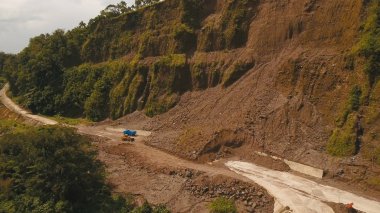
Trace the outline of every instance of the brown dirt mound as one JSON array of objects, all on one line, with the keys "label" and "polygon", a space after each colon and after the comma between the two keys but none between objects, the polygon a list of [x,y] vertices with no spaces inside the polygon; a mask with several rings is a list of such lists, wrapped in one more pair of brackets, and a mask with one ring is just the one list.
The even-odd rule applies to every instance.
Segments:
[{"label": "brown dirt mound", "polygon": [[21,115],[13,113],[13,112],[7,109],[4,105],[0,104],[0,119],[6,119],[20,121],[24,121],[23,117]]},{"label": "brown dirt mound", "polygon": [[[174,212],[209,212],[209,206],[211,201],[217,197],[224,196],[235,200],[240,212],[273,212],[274,204],[273,198],[260,186],[253,184],[249,184],[243,181],[222,175],[222,173],[229,174],[228,170],[220,168],[209,168],[204,165],[189,162],[173,157],[168,157],[167,154],[141,144],[123,143],[119,143],[113,140],[106,140],[92,136],[95,145],[99,151],[99,159],[106,164],[109,175],[108,180],[114,187],[116,193],[129,194],[147,199],[150,203],[157,204],[164,203]],[[203,171],[197,170],[198,167]]]}]

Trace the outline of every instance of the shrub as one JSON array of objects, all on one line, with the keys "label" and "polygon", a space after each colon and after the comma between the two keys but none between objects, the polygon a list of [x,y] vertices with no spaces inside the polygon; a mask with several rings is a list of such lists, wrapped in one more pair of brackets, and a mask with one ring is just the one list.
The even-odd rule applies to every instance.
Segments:
[{"label": "shrub", "polygon": [[151,205],[147,202],[146,202],[140,207],[138,207],[129,212],[134,213],[170,213],[170,212],[166,207],[166,206],[161,204],[157,206],[153,206]]},{"label": "shrub", "polygon": [[138,107],[138,100],[143,94],[145,87],[146,83],[146,79],[145,75],[138,73],[133,78],[128,88],[128,94],[124,102],[124,108],[123,115],[134,112]]},{"label": "shrub", "polygon": [[228,199],[223,197],[218,197],[220,198],[217,198],[211,203],[210,208],[210,212],[213,213],[237,213],[237,209],[235,205],[234,201]]},{"label": "shrub", "polygon": [[6,79],[0,76],[0,89],[4,87],[3,86],[5,85],[6,82]]},{"label": "shrub", "polygon": [[380,178],[378,177],[372,177],[368,179],[367,182],[370,186],[376,188],[376,189],[380,189]]},{"label": "shrub", "polygon": [[84,112],[87,118],[93,121],[100,121],[104,119],[108,116],[108,104],[107,106],[108,95],[104,91],[100,91],[100,89],[95,89],[95,90],[91,95],[86,101],[84,107]]},{"label": "shrub", "polygon": [[153,43],[155,39],[155,37],[151,31],[145,31],[139,38],[139,45],[138,54],[144,57],[154,55],[153,52],[152,47],[153,49],[154,45]]},{"label": "shrub", "polygon": [[4,134],[7,134],[13,132],[20,132],[24,131],[26,126],[17,122],[10,120],[2,120],[0,117],[0,136]]},{"label": "shrub", "polygon": [[246,42],[248,38],[249,25],[251,17],[253,16],[254,12],[253,6],[256,4],[256,1],[248,0],[234,0],[229,2],[230,4],[222,19],[223,24],[224,42],[226,48],[229,49],[237,48],[243,46]]},{"label": "shrub", "polygon": [[83,64],[83,65],[67,70],[64,75],[64,81],[65,87],[62,98],[62,102],[63,108],[60,110],[61,114],[68,116],[82,116],[84,111],[84,107],[86,100],[91,94],[97,81],[101,78],[104,73],[104,71],[100,66],[96,66],[88,64]]},{"label": "shrub", "polygon": [[191,79],[189,70],[185,55],[180,54],[176,54],[163,57],[152,66],[149,72],[149,76],[150,80],[149,85],[149,95],[146,102],[145,108],[147,116],[152,116],[163,113],[167,111],[174,106],[178,102],[179,96],[182,92],[187,91],[191,86]]},{"label": "shrub", "polygon": [[347,103],[347,105],[343,113],[342,117],[337,120],[338,126],[338,127],[342,127],[346,122],[349,115],[353,112],[355,112],[359,110],[361,105],[362,92],[361,88],[357,85],[353,87],[350,93],[349,100]]},{"label": "shrub", "polygon": [[361,104],[360,101],[362,94],[361,88],[360,87],[356,85],[351,91],[350,96],[349,106],[349,110],[354,111],[358,111],[360,107]]},{"label": "shrub", "polygon": [[149,205],[150,204],[146,202],[140,207],[136,208],[131,212],[134,213],[151,213],[153,212],[153,208]]},{"label": "shrub", "polygon": [[327,152],[332,155],[341,157],[346,156],[350,156],[354,155],[357,151],[357,135],[356,131],[357,115],[353,113],[349,115],[345,124],[342,128],[336,128],[333,132],[329,139],[327,146]]},{"label": "shrub", "polygon": [[86,100],[84,106],[84,112],[87,118],[93,121],[99,121],[106,118],[110,115],[110,106],[109,102],[111,89],[120,81],[125,73],[123,66],[116,62],[111,62],[105,64],[99,65],[103,73],[100,79],[96,81],[95,85],[91,92],[90,96]]},{"label": "shrub", "polygon": [[373,163],[380,165],[380,146],[374,143],[373,144],[369,144],[365,147],[363,148],[364,150],[364,156]]},{"label": "shrub", "polygon": [[254,15],[256,10],[255,9],[258,1],[254,0],[232,0],[228,2],[228,6],[224,8],[221,14],[221,20],[220,24],[216,25],[209,25],[203,26],[202,30],[198,36],[198,51],[207,51],[205,52],[214,51],[238,48],[243,46],[247,43],[249,28],[251,19]]},{"label": "shrub", "polygon": [[352,71],[353,70],[355,69],[355,59],[354,55],[350,54],[349,54],[345,56],[345,68]]},{"label": "shrub", "polygon": [[153,213],[170,213],[170,212],[166,207],[165,205],[161,204],[162,205],[159,205],[155,207],[154,206]]},{"label": "shrub", "polygon": [[230,86],[231,85],[239,79],[248,71],[254,66],[254,63],[245,63],[239,62],[235,64],[224,73],[223,78],[223,86],[226,87]]},{"label": "shrub", "polygon": [[206,4],[205,3],[204,0],[181,0],[181,5],[183,10],[182,13],[181,18],[181,22],[189,26],[194,29],[198,28],[200,26],[201,18],[202,5]]},{"label": "shrub", "polygon": [[370,5],[366,22],[364,24],[363,34],[356,48],[356,52],[357,52],[366,59],[365,71],[368,76],[368,80],[371,86],[376,83],[380,74],[380,31],[380,2],[376,0],[372,0]]},{"label": "shrub", "polygon": [[181,53],[185,53],[191,50],[195,49],[196,45],[196,35],[192,29],[186,25],[184,24],[178,24],[174,29],[174,40],[175,38],[177,44],[176,51],[176,52]]},{"label": "shrub", "polygon": [[123,33],[113,41],[112,42],[110,48],[110,57],[113,59],[119,58],[129,53],[132,49],[133,45],[132,46],[133,38],[130,32],[123,32]]},{"label": "shrub", "polygon": [[148,103],[145,108],[145,114],[150,117],[161,114],[166,112],[170,109],[174,107],[177,103],[179,98],[176,94],[171,94],[173,95],[166,95],[162,96],[159,98],[152,98]]}]

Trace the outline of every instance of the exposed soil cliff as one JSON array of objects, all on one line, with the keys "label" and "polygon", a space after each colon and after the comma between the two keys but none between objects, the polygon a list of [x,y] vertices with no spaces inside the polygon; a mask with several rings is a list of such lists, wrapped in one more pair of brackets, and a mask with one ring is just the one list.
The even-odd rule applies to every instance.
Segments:
[{"label": "exposed soil cliff", "polygon": [[[269,1],[261,0],[243,8],[250,11],[243,20],[248,23],[248,28],[242,31],[244,42],[232,47],[217,39],[225,39],[223,31],[223,17],[227,17],[225,8],[231,7],[233,1],[209,1],[206,15],[202,16],[201,24],[197,33],[197,48],[195,52],[186,55],[192,83],[184,82],[180,85],[191,85],[181,97],[177,105],[170,111],[154,118],[150,125],[153,129],[166,134],[159,134],[152,136],[150,144],[192,159],[217,158],[231,154],[241,155],[259,150],[321,168],[325,169],[329,177],[335,177],[354,182],[376,185],[379,170],[376,164],[376,149],[379,145],[378,131],[379,117],[378,84],[370,85],[368,78],[364,71],[366,60],[355,54],[355,48],[362,35],[363,23],[367,20],[369,6],[363,1]],[[347,156],[355,158],[335,158],[330,155]],[[203,41],[210,43],[204,46]]]},{"label": "exposed soil cliff", "polygon": [[[263,151],[289,159],[325,169],[328,176],[379,187],[380,143],[380,110],[379,55],[378,41],[379,5],[378,1],[346,0],[168,0],[121,16],[98,16],[86,26],[86,34],[80,49],[81,65],[68,67],[63,74],[63,90],[58,99],[39,98],[56,90],[48,90],[34,99],[37,104],[48,102],[54,110],[69,114],[83,115],[98,121],[107,117],[116,119],[138,110],[153,118],[146,121],[145,126],[161,133],[151,136],[150,144],[185,157],[203,161],[230,155],[249,155],[255,150]],[[17,95],[17,83],[11,82],[12,89]],[[128,122],[133,115],[124,119]]]}]

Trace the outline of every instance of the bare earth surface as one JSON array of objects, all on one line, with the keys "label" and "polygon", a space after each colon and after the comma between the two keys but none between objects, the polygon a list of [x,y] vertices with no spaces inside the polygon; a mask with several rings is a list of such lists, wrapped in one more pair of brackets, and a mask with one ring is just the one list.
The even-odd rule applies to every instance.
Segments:
[{"label": "bare earth surface", "polygon": [[254,181],[266,189],[283,204],[290,206],[296,212],[334,212],[328,205],[322,202],[349,203],[353,202],[355,204],[355,208],[361,211],[371,213],[379,212],[380,208],[380,203],[375,201],[364,198],[348,192],[331,187],[322,185],[304,178],[286,172],[274,171],[245,162],[233,161],[226,162],[226,164],[230,169]]},{"label": "bare earth surface", "polygon": [[[380,209],[380,203],[336,188],[326,186],[292,174],[287,172],[282,172],[269,169],[252,164],[238,161],[227,161],[225,166],[221,163],[200,164],[182,159],[144,144],[144,138],[152,134],[147,131],[138,130],[135,144],[125,143],[120,140],[122,127],[113,127],[106,122],[93,126],[77,126],[78,132],[97,138],[95,144],[99,149],[99,158],[107,165],[110,176],[108,181],[115,186],[116,191],[122,193],[130,193],[143,196],[151,202],[156,203],[164,203],[177,212],[207,212],[207,206],[211,198],[222,195],[237,199],[239,210],[249,212],[282,212],[287,205],[295,212],[333,212],[332,208],[324,202],[343,203],[354,202],[354,207],[361,211],[372,213],[377,213]],[[1,90],[1,100],[7,108],[28,118],[36,120],[44,124],[53,125],[57,122],[36,115],[32,115],[19,107],[6,96],[7,86]],[[265,188],[276,200],[275,206],[272,199],[261,188]],[[251,185],[245,187],[243,183],[250,183]]]}]

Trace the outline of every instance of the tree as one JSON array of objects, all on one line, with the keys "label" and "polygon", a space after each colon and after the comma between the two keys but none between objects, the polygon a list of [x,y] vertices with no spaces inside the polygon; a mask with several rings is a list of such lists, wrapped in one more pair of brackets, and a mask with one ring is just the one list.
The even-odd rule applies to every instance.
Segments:
[{"label": "tree", "polygon": [[55,114],[61,111],[61,99],[63,88],[63,76],[66,69],[77,65],[81,63],[80,50],[88,35],[86,25],[82,23],[77,27],[70,31],[66,32],[62,30],[57,30],[50,34],[42,34],[31,39],[29,45],[20,53],[15,58],[9,58],[5,65],[7,71],[6,76],[10,83],[12,93],[16,96],[22,96],[21,102],[34,112],[46,114]]},{"label": "tree", "polygon": [[160,2],[160,0],[135,0],[135,6],[137,9],[145,6],[149,6],[154,4]]},{"label": "tree", "polygon": [[111,4],[107,6],[104,10],[101,11],[101,15],[107,17],[112,16],[116,16],[127,13],[128,12],[132,11],[132,8],[128,6],[126,2],[125,1],[121,1],[121,2],[115,5]]},{"label": "tree", "polygon": [[55,126],[35,128],[12,121],[0,120],[0,133],[5,135],[0,136],[0,212],[14,213],[39,212],[49,213],[60,212],[73,213],[77,212],[86,213],[94,213],[113,212],[118,213],[137,212],[160,213],[170,213],[164,206],[151,207],[147,202],[139,208],[133,204],[133,197],[124,198],[111,193],[111,187],[106,184],[104,165],[97,158],[97,154],[91,146],[88,138],[75,133],[74,129]]},{"label": "tree", "polygon": [[111,196],[110,189],[105,183],[103,165],[96,158],[96,153],[89,146],[89,141],[84,137],[76,134],[73,129],[57,127],[30,128],[22,132],[5,135],[0,138],[0,184],[5,185],[5,188],[1,187],[0,194],[0,212],[108,212],[113,206],[114,202]]}]

